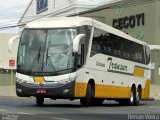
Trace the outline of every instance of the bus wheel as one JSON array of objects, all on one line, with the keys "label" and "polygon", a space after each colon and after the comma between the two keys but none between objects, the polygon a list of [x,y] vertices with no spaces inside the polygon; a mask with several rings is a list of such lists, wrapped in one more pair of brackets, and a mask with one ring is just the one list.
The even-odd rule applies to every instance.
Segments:
[{"label": "bus wheel", "polygon": [[86,96],[85,97],[80,99],[80,102],[82,106],[87,107],[91,104],[92,94],[92,88],[90,83],[88,83],[86,94]]},{"label": "bus wheel", "polygon": [[134,89],[135,88],[131,88],[130,98],[128,100],[128,104],[129,106],[133,106],[136,100],[136,93]]},{"label": "bus wheel", "polygon": [[141,95],[140,90],[137,90],[135,99],[134,104],[136,106],[138,106],[140,101]]},{"label": "bus wheel", "polygon": [[40,97],[36,97],[36,102],[38,106],[43,106],[44,102],[44,98]]}]

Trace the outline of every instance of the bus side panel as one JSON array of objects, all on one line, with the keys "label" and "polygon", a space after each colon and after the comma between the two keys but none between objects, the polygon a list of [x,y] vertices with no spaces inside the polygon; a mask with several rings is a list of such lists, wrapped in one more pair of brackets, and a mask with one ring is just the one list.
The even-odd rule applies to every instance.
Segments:
[{"label": "bus side panel", "polygon": [[98,84],[100,85],[97,84],[95,90],[95,97],[98,98],[129,98],[130,94],[130,87],[120,86],[106,85],[102,85]]},{"label": "bus side panel", "polygon": [[[100,54],[96,54],[88,59],[87,68],[90,68],[90,75],[94,76],[95,86],[95,98],[129,98],[130,96],[130,88],[133,77],[132,75],[127,75],[124,73],[123,75],[123,70],[121,74],[115,70],[108,71],[110,70],[109,67],[111,63],[112,62],[108,61],[108,58],[112,58],[112,59],[115,63],[124,64],[124,60],[118,58],[112,57],[106,55]],[[133,73],[134,69],[134,64],[131,64],[133,66],[129,67],[128,68],[128,74]],[[125,61],[126,66],[127,65],[131,63],[127,61]]]},{"label": "bus side panel", "polygon": [[149,98],[150,85],[150,80],[147,80],[145,86],[146,87],[142,89],[142,95],[141,99],[145,99]]},{"label": "bus side panel", "polygon": [[85,79],[85,74],[84,76],[85,70],[85,68],[81,67],[83,68],[80,68],[77,72],[76,70],[76,75],[77,77],[75,82],[75,86],[74,97],[77,98],[84,97],[86,95],[87,83],[88,83]]},{"label": "bus side panel", "polygon": [[81,97],[84,97],[86,94],[87,83],[80,82],[76,82],[75,87],[74,97],[79,97],[77,98]]}]

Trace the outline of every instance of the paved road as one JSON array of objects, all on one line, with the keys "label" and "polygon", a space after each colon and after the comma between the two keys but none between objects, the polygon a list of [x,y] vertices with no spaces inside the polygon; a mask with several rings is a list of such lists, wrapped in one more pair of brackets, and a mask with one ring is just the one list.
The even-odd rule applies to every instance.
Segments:
[{"label": "paved road", "polygon": [[33,98],[26,98],[6,97],[0,97],[0,112],[1,116],[0,119],[5,120],[6,116],[16,120],[29,120],[38,120],[67,120],[115,120],[119,120],[132,119],[134,116],[131,115],[141,114],[145,117],[146,113],[148,115],[159,114],[159,115],[156,115],[154,120],[157,119],[159,120],[160,118],[160,101],[145,101],[141,102],[140,106],[121,106],[117,103],[113,101],[105,101],[103,105],[99,106],[81,107],[79,101],[77,100],[73,101],[65,100],[59,100],[53,101],[55,100],[45,99],[44,107],[40,107],[35,104],[35,99]]}]

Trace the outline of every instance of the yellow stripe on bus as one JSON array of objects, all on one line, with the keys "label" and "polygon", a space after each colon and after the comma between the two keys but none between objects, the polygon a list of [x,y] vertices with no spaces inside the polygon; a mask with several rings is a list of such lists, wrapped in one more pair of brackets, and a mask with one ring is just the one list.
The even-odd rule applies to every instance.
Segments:
[{"label": "yellow stripe on bus", "polygon": [[95,97],[98,98],[129,98],[130,94],[130,87],[117,86],[107,85],[103,85],[97,84],[99,85],[95,85]]},{"label": "yellow stripe on bus", "polygon": [[144,99],[150,98],[149,97],[150,85],[150,80],[147,80],[145,86],[144,90],[143,88],[142,90],[142,94],[141,98]]},{"label": "yellow stripe on bus", "polygon": [[[95,97],[98,98],[129,98],[130,94],[130,87],[124,87],[118,86],[106,85],[96,84],[95,87]],[[84,97],[86,95],[87,83],[82,83],[78,82],[78,84],[76,81],[75,87],[75,91],[74,96],[77,97]]]},{"label": "yellow stripe on bus", "polygon": [[[95,97],[98,98],[129,98],[130,96],[130,92],[131,88],[130,87],[118,86],[108,85],[96,84],[95,87]],[[87,85],[87,83],[77,82],[79,83],[76,83],[75,87],[75,91],[74,96],[77,97],[85,97],[86,93]],[[147,80],[145,86],[146,87],[142,89],[142,94],[141,98],[144,99],[148,98],[149,96],[150,84],[150,80]]]},{"label": "yellow stripe on bus", "polygon": [[144,77],[144,68],[141,68],[135,67],[134,71],[134,75],[140,77]]},{"label": "yellow stripe on bus", "polygon": [[76,81],[75,87],[75,91],[74,96],[77,97],[84,97],[86,95],[87,83],[77,82]]}]

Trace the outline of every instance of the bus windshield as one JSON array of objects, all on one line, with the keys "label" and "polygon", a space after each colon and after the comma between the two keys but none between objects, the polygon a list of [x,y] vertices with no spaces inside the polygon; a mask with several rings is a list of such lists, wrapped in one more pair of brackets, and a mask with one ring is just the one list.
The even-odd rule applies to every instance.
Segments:
[{"label": "bus windshield", "polygon": [[17,63],[17,71],[23,71],[31,73],[50,73],[54,74],[60,71],[63,71],[68,70],[73,68],[74,58],[72,51],[72,44],[74,39],[77,34],[77,29],[75,28],[61,28],[57,29],[25,29],[23,32],[19,46],[18,52]]}]

